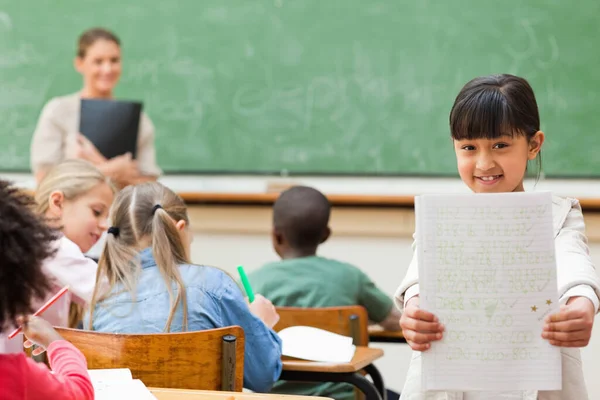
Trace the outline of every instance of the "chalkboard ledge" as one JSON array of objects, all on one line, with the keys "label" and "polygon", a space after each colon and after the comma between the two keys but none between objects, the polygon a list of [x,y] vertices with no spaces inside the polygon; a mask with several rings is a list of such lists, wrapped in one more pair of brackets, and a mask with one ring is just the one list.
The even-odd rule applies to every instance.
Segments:
[{"label": "chalkboard ledge", "polygon": [[[305,177],[279,178],[256,176],[244,176],[164,175],[159,181],[174,190],[189,204],[245,204],[270,205],[275,201],[279,192],[292,185],[305,185],[314,187],[326,194],[332,203],[337,206],[366,207],[413,207],[414,195],[430,193],[464,193],[469,191],[458,178],[416,178],[404,177],[400,178],[384,177],[379,178],[351,177]],[[588,179],[546,179],[538,182],[532,181],[525,182],[526,190],[550,191],[559,196],[572,197],[579,199],[585,211],[600,211],[600,181]],[[12,181],[19,186],[32,191],[35,187],[35,181],[31,174],[0,173],[0,178]]]}]

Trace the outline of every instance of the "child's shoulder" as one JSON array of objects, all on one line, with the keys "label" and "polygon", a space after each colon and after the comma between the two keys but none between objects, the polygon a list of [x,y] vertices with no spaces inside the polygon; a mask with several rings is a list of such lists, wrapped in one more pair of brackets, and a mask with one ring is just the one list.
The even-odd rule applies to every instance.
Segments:
[{"label": "child's shoulder", "polygon": [[56,252],[53,259],[61,259],[65,258],[74,259],[85,259],[85,256],[81,250],[78,245],[65,236],[64,235],[57,239],[54,243],[55,248]]},{"label": "child's shoulder", "polygon": [[553,206],[556,207],[560,207],[577,208],[581,209],[578,199],[570,197],[563,197],[555,195],[553,195],[552,198]]},{"label": "child's shoulder", "polygon": [[319,257],[320,261],[324,264],[323,265],[337,268],[346,270],[347,271],[357,272],[361,272],[360,268],[348,262],[331,258],[321,257]]},{"label": "child's shoulder", "polygon": [[299,274],[309,270],[314,273],[319,271],[332,272],[347,274],[360,273],[361,270],[357,267],[347,262],[330,258],[319,256],[311,256],[277,261],[268,264],[256,271],[265,274],[275,271],[298,271]]},{"label": "child's shoulder", "polygon": [[555,236],[557,236],[563,228],[584,225],[582,210],[579,201],[574,198],[568,197],[552,196],[553,210],[553,225]]},{"label": "child's shoulder", "polygon": [[214,292],[221,292],[231,284],[235,285],[235,282],[231,276],[226,272],[217,267],[205,265],[185,264],[180,266],[182,277],[188,288],[198,288],[205,291]]}]

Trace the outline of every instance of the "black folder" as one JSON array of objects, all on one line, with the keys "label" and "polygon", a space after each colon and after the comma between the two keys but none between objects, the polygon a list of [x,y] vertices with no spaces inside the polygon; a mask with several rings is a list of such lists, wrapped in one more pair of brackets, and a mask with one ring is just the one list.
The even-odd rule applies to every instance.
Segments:
[{"label": "black folder", "polygon": [[81,107],[79,132],[89,139],[104,156],[108,159],[130,152],[133,158],[136,158],[138,133],[143,104],[139,102],[96,99],[81,99]]}]

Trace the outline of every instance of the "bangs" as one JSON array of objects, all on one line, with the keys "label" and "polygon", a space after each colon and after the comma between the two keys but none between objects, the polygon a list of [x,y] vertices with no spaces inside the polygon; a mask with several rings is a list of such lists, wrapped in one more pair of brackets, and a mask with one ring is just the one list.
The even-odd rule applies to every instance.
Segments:
[{"label": "bangs", "polygon": [[456,140],[495,139],[505,136],[526,136],[527,129],[520,122],[501,89],[496,87],[486,87],[481,90],[473,91],[457,101],[450,114],[450,126],[452,138]]}]

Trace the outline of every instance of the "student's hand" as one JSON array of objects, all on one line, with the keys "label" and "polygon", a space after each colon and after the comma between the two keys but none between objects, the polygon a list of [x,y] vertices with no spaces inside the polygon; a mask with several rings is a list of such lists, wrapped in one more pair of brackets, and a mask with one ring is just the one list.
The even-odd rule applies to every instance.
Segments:
[{"label": "student's hand", "polygon": [[83,159],[97,166],[106,162],[106,158],[102,155],[92,142],[83,135],[82,134],[78,134],[76,142],[75,155],[78,159]]},{"label": "student's hand", "polygon": [[400,327],[407,342],[414,351],[424,351],[430,349],[430,342],[442,339],[443,335],[444,327],[433,314],[419,308],[419,296],[414,296],[408,301],[400,319]]},{"label": "student's hand", "polygon": [[542,334],[542,337],[547,340],[554,346],[567,347],[584,347],[588,345],[591,336],[595,313],[595,308],[593,303],[586,297],[573,297],[568,300],[566,305],[562,306],[559,312],[546,318]]},{"label": "student's hand", "polygon": [[112,158],[103,164],[100,168],[103,173],[117,183],[119,186],[124,187],[128,185],[137,183],[137,182],[140,177],[140,173],[136,161],[132,158],[131,153],[125,153],[125,154]]},{"label": "student's hand", "polygon": [[253,302],[248,305],[252,313],[260,319],[270,328],[276,325],[280,318],[280,317],[271,301],[259,294],[256,294]]},{"label": "student's hand", "polygon": [[24,343],[24,348],[29,348],[35,345],[40,346],[32,351],[32,355],[38,355],[44,352],[51,343],[57,340],[62,340],[62,338],[56,331],[51,324],[42,318],[34,316],[27,317],[19,317],[16,322],[21,326],[27,339]]}]

